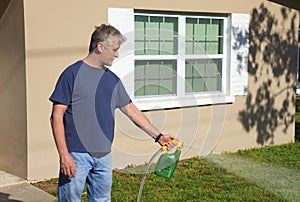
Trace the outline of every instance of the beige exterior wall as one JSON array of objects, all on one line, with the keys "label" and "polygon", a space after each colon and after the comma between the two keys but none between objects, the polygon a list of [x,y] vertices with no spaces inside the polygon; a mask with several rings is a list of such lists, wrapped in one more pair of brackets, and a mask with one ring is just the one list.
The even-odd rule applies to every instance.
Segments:
[{"label": "beige exterior wall", "polygon": [[94,8],[101,7],[100,1],[91,1],[88,3],[84,1],[53,1],[43,0],[39,1],[31,0],[24,0],[25,20],[26,54],[27,107],[28,111],[27,115],[28,121],[28,179],[41,179],[58,175],[58,158],[54,142],[52,137],[49,120],[51,111],[51,104],[48,99],[60,74],[65,67],[75,61],[84,57],[87,53],[90,33],[101,20],[100,13]]},{"label": "beige exterior wall", "polygon": [[0,144],[0,152],[1,156],[0,165],[0,169],[25,178],[27,177],[27,148],[26,125],[26,110],[25,63],[24,40],[24,29],[23,6],[23,1],[1,1],[0,6],[0,42],[1,46],[0,51],[0,102],[0,135],[1,139]]},{"label": "beige exterior wall", "polygon": [[[296,54],[298,17],[296,12],[266,1],[257,1],[236,0],[226,1],[222,0],[200,1],[189,0],[183,1],[159,0],[106,1],[88,0],[90,1],[24,0],[25,23],[26,81],[28,156],[27,178],[33,180],[56,177],[58,173],[58,158],[49,123],[49,118],[51,111],[51,104],[48,100],[59,75],[65,67],[77,60],[83,58],[87,53],[90,35],[96,25],[107,22],[107,11],[110,7],[195,12],[236,13],[249,13],[251,17],[249,63],[249,90],[247,96],[237,96],[235,102],[231,104],[212,106],[205,106],[147,112],[152,121],[163,131],[186,137],[188,150],[183,157],[188,157],[206,153],[212,151],[216,152],[231,151],[264,145],[292,142],[294,138],[294,121],[290,120],[295,111],[294,94],[296,62]],[[121,113],[117,111],[117,119],[116,136],[113,148],[114,167],[123,167],[129,164],[138,164],[146,162],[158,148],[147,136],[126,119]],[[266,21],[260,22],[258,16],[267,10],[275,23],[271,24],[270,30],[259,26]],[[262,52],[267,42],[272,44],[273,49]],[[266,31],[270,31],[266,36],[262,36]],[[282,11],[286,14],[284,19]],[[263,57],[267,55],[270,60]]]}]

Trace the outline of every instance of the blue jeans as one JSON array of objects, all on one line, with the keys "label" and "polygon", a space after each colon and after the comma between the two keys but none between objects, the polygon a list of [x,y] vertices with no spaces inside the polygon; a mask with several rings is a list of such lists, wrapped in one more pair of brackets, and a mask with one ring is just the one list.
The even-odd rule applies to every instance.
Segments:
[{"label": "blue jeans", "polygon": [[112,174],[112,157],[111,153],[105,154],[101,156],[93,156],[88,153],[70,152],[74,160],[76,165],[76,170],[74,178],[70,178],[61,173],[60,173],[59,177],[58,198],[58,202],[80,202],[85,183],[87,184],[88,200],[90,202],[107,202],[111,200]]}]

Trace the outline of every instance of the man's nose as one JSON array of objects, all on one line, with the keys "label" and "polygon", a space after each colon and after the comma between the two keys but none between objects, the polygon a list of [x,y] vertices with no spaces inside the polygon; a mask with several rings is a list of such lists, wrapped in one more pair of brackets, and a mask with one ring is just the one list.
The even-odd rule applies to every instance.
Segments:
[{"label": "man's nose", "polygon": [[117,50],[115,53],[115,57],[118,58],[119,56],[119,52]]}]

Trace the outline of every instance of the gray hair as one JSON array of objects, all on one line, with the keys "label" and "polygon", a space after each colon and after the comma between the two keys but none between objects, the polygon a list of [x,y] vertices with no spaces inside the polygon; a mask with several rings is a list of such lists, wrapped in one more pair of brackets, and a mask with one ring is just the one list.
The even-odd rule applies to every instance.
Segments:
[{"label": "gray hair", "polygon": [[126,41],[126,37],[123,35],[122,35],[120,31],[114,27],[110,25],[102,24],[101,26],[97,26],[96,25],[95,30],[92,34],[89,49],[89,53],[90,53],[95,49],[97,48],[97,44],[100,42],[103,42],[106,46],[110,46],[112,44],[113,40],[115,37],[119,38],[120,42],[122,43]]}]

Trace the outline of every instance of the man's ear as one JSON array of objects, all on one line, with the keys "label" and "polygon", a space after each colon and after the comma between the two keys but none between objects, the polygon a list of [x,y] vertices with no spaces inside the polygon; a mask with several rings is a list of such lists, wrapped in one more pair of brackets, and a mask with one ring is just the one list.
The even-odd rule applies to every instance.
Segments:
[{"label": "man's ear", "polygon": [[101,53],[103,51],[104,47],[104,46],[103,42],[98,42],[97,45],[97,53]]}]

